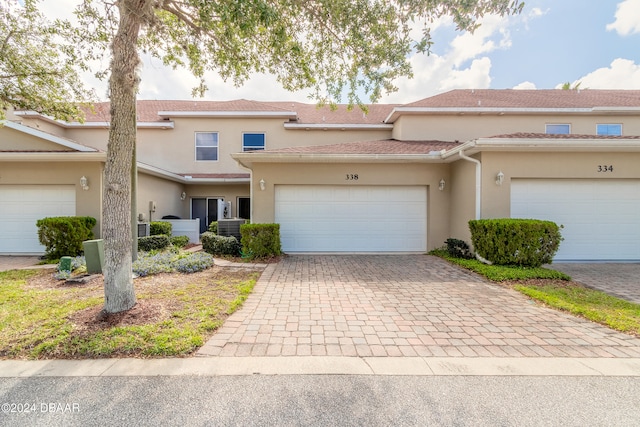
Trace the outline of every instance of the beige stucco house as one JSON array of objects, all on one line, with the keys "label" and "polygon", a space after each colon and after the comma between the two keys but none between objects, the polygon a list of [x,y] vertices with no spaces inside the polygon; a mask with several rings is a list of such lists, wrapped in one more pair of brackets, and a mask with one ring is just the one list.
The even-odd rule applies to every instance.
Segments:
[{"label": "beige stucco house", "polygon": [[[422,252],[441,246],[449,236],[469,241],[468,220],[476,218],[520,217],[548,219],[563,225],[564,240],[555,260],[640,260],[640,91],[606,90],[454,90],[406,105],[371,105],[367,114],[341,106],[336,110],[293,102],[138,101],[138,212],[145,222],[168,216],[201,219],[202,231],[225,210],[228,216],[280,224],[284,252],[348,253],[353,252]],[[106,153],[109,116],[107,104],[98,104],[83,124],[58,122],[31,112],[13,112],[0,131],[0,253],[37,253],[43,250],[36,241],[34,221],[41,217],[56,215],[91,215],[98,219],[96,233],[100,235],[102,178]]]}]

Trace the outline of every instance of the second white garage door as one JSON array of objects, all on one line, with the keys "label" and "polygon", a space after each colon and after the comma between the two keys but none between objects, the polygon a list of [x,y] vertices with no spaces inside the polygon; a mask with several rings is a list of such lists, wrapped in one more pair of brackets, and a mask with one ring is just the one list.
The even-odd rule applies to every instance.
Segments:
[{"label": "second white garage door", "polygon": [[39,243],[36,224],[37,220],[45,217],[62,216],[74,216],[76,212],[75,187],[71,185],[0,185],[0,253],[13,254],[39,254],[44,253],[45,247]]},{"label": "second white garage door", "polygon": [[427,188],[422,186],[323,186],[301,185],[281,185],[275,187],[275,220],[280,226],[283,252],[420,252],[426,250],[427,199]]},{"label": "second white garage door", "polygon": [[550,220],[565,226],[561,231],[564,239],[556,256],[556,261],[567,260],[596,260],[623,261],[640,260],[640,180],[546,180],[513,179],[511,187],[511,216],[515,218],[530,218]]}]

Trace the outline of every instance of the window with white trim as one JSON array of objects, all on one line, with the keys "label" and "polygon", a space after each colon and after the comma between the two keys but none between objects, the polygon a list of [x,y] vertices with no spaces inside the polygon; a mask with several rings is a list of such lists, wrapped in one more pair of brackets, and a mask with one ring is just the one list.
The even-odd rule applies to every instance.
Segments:
[{"label": "window with white trim", "polygon": [[546,124],[545,127],[545,133],[548,134],[570,134],[571,129],[570,128],[570,124]]},{"label": "window with white trim", "polygon": [[195,132],[195,143],[196,161],[218,161],[218,153],[219,143],[218,132]]},{"label": "window with white trim", "polygon": [[250,151],[265,150],[265,133],[252,133],[246,132],[242,134],[242,147],[243,151]]},{"label": "window with white trim", "polygon": [[622,134],[622,125],[620,124],[597,124],[597,135],[604,135],[621,136]]}]

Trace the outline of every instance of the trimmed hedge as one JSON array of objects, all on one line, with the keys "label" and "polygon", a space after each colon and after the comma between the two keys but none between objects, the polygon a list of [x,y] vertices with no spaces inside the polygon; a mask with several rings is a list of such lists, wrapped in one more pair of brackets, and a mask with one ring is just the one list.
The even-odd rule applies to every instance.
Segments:
[{"label": "trimmed hedge", "polygon": [[167,248],[171,243],[169,236],[163,234],[161,235],[155,235],[142,237],[138,238],[138,249],[147,252],[153,250],[161,250]]},{"label": "trimmed hedge", "polygon": [[170,222],[162,221],[151,221],[150,224],[150,236],[159,235],[164,235],[171,236],[172,232],[172,225]]},{"label": "trimmed hedge", "polygon": [[274,257],[282,254],[279,228],[280,224],[242,224],[240,227],[242,248],[244,256],[250,259],[261,259]]},{"label": "trimmed hedge", "polygon": [[51,217],[40,219],[36,223],[38,230],[38,238],[41,244],[45,246],[45,258],[51,260],[60,258],[63,256],[69,256],[74,257],[79,255],[83,252],[82,241],[95,239],[92,229],[97,223],[95,218],[86,216],[80,217],[76,216],[74,217]]},{"label": "trimmed hedge", "polygon": [[485,219],[469,221],[472,241],[476,253],[495,264],[502,265],[510,265],[528,267],[539,267],[543,264],[551,263],[558,249],[562,239],[559,226],[553,222],[533,219]]},{"label": "trimmed hedge", "polygon": [[210,232],[206,232],[201,235],[202,246],[204,251],[213,255],[223,255],[236,256],[240,255],[241,250],[241,246],[237,239],[233,236],[220,236]]}]

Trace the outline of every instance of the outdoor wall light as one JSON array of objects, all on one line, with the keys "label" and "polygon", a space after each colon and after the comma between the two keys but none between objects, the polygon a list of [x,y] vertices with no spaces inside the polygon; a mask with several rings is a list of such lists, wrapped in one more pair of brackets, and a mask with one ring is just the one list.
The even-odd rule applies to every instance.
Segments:
[{"label": "outdoor wall light", "polygon": [[496,175],[496,185],[500,186],[503,184],[504,178],[504,174],[502,171],[498,171],[500,172]]},{"label": "outdoor wall light", "polygon": [[180,196],[180,200],[183,201],[186,199],[186,192],[183,191]]},{"label": "outdoor wall light", "polygon": [[446,184],[444,179],[441,179],[439,182],[438,190],[443,191],[445,187],[445,183]]},{"label": "outdoor wall light", "polygon": [[259,180],[260,190],[264,191],[266,187],[266,183],[264,179]]},{"label": "outdoor wall light", "polygon": [[88,179],[84,176],[83,175],[80,179],[80,185],[83,190],[89,190],[88,181]]}]

